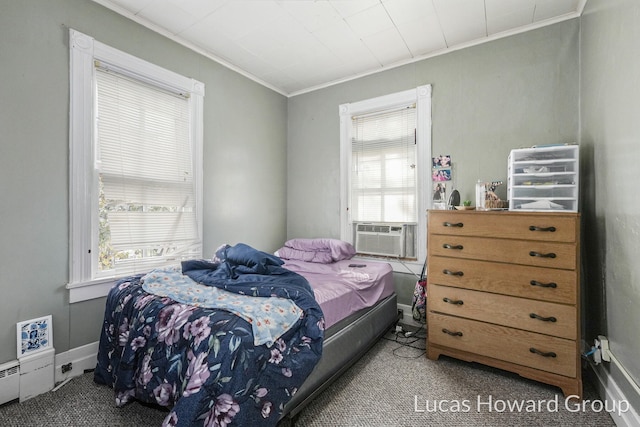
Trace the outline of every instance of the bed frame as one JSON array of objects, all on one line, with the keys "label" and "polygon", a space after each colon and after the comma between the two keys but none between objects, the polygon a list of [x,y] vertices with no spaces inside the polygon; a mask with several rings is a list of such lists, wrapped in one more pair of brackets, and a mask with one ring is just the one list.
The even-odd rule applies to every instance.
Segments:
[{"label": "bed frame", "polygon": [[397,295],[394,293],[374,306],[355,313],[332,326],[325,333],[322,357],[312,372],[289,402],[285,405],[279,426],[283,424],[283,420],[288,419],[290,425],[294,425],[300,413],[306,406],[366,353],[398,320]]}]

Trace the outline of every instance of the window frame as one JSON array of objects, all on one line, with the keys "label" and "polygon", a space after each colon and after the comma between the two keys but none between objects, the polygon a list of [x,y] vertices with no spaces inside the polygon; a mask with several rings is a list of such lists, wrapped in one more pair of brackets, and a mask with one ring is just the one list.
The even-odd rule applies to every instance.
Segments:
[{"label": "window frame", "polygon": [[96,277],[94,258],[97,247],[98,224],[92,211],[98,206],[98,184],[95,169],[95,107],[95,61],[99,62],[118,72],[166,90],[189,94],[191,139],[193,146],[193,158],[199,240],[202,241],[202,168],[204,84],[153,64],[104,44],[81,32],[69,29],[70,58],[70,115],[69,142],[70,146],[69,231],[69,283],[65,286],[69,291],[69,302],[72,303],[105,296],[120,277]]},{"label": "window frame", "polygon": [[[431,200],[428,196],[429,192],[431,155],[431,100],[432,86],[428,84],[404,91],[351,103],[347,103],[339,105],[340,132],[340,238],[351,243],[353,234],[350,213],[351,164],[352,116],[399,108],[414,103],[416,104],[416,134],[418,166],[417,175],[418,188],[417,213],[418,219],[417,234],[417,261],[399,261],[391,259],[384,259],[392,265],[394,271],[407,273],[407,271],[419,275],[426,258],[426,232],[427,226],[426,211],[430,208]],[[357,257],[374,260],[378,259],[359,255]]]}]

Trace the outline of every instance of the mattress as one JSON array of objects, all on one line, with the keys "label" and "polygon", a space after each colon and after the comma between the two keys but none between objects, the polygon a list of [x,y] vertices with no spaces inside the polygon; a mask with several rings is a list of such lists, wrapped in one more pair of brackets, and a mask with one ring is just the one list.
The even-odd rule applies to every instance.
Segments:
[{"label": "mattress", "polygon": [[325,332],[322,357],[312,372],[289,402],[285,406],[282,416],[293,420],[291,425],[295,425],[295,421],[303,409],[366,353],[397,321],[397,297],[394,293],[372,306],[353,314],[335,324]]},{"label": "mattress", "polygon": [[301,411],[319,394],[367,352],[389,328],[393,327],[397,319],[397,298],[394,285],[392,267],[386,263],[346,260],[328,264],[324,264],[290,260],[286,260],[284,267],[303,275],[309,282],[325,316],[325,328],[322,357],[312,372],[289,402],[285,406],[282,417],[291,419],[293,426]]},{"label": "mattress", "polygon": [[351,260],[344,260],[326,264],[300,261],[296,260],[286,260],[284,267],[305,277],[313,289],[316,301],[319,303],[324,315],[325,323],[325,329],[328,330],[339,321],[376,304],[394,293],[394,287],[392,267],[388,263],[374,262],[362,262]]}]

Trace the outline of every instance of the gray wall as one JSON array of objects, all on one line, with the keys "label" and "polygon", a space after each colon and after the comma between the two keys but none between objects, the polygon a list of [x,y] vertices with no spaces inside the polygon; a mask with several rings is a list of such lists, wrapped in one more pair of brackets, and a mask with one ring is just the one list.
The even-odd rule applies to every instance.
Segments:
[{"label": "gray wall", "polygon": [[[358,101],[432,83],[432,153],[452,155],[454,182],[463,199],[475,200],[475,182],[479,179],[505,181],[498,194],[506,199],[507,158],[511,149],[533,145],[577,141],[578,127],[579,21],[575,19],[559,24],[454,52],[334,86],[290,98],[288,108],[288,160],[287,237],[339,237],[339,177],[340,171],[338,106],[343,103]],[[410,304],[416,278],[406,274],[396,274],[396,286],[400,303]]]},{"label": "gray wall", "polygon": [[[582,166],[583,267],[585,278],[585,337],[591,341],[599,334],[606,334],[610,340],[611,351],[636,382],[640,383],[640,274],[640,202],[636,192],[640,177],[638,166],[640,157],[640,2],[631,0],[589,0],[581,20],[581,124]],[[634,397],[635,410],[640,412],[640,396],[630,389],[617,364],[613,363],[599,366],[605,373],[609,373],[627,395]]]},{"label": "gray wall", "polygon": [[206,93],[204,108],[204,251],[207,256],[220,244],[243,242],[268,251],[277,249],[286,238],[286,98],[89,0],[0,0],[0,192],[3,202],[0,206],[0,296],[0,363],[16,358],[16,322],[49,314],[53,315],[55,349],[60,352],[98,340],[104,307],[104,298],[69,305],[65,285],[68,280],[69,213],[68,166],[69,61],[68,28],[73,28],[111,46],[205,83]]}]

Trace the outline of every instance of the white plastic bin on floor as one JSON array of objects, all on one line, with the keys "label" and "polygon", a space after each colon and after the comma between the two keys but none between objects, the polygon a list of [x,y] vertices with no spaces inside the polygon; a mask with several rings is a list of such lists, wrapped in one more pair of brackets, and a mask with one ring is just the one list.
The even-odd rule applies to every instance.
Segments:
[{"label": "white plastic bin on floor", "polygon": [[19,398],[20,402],[27,400],[40,394],[45,393],[53,389],[54,383],[55,349],[52,348],[47,350],[19,358],[20,366],[20,394]]}]

